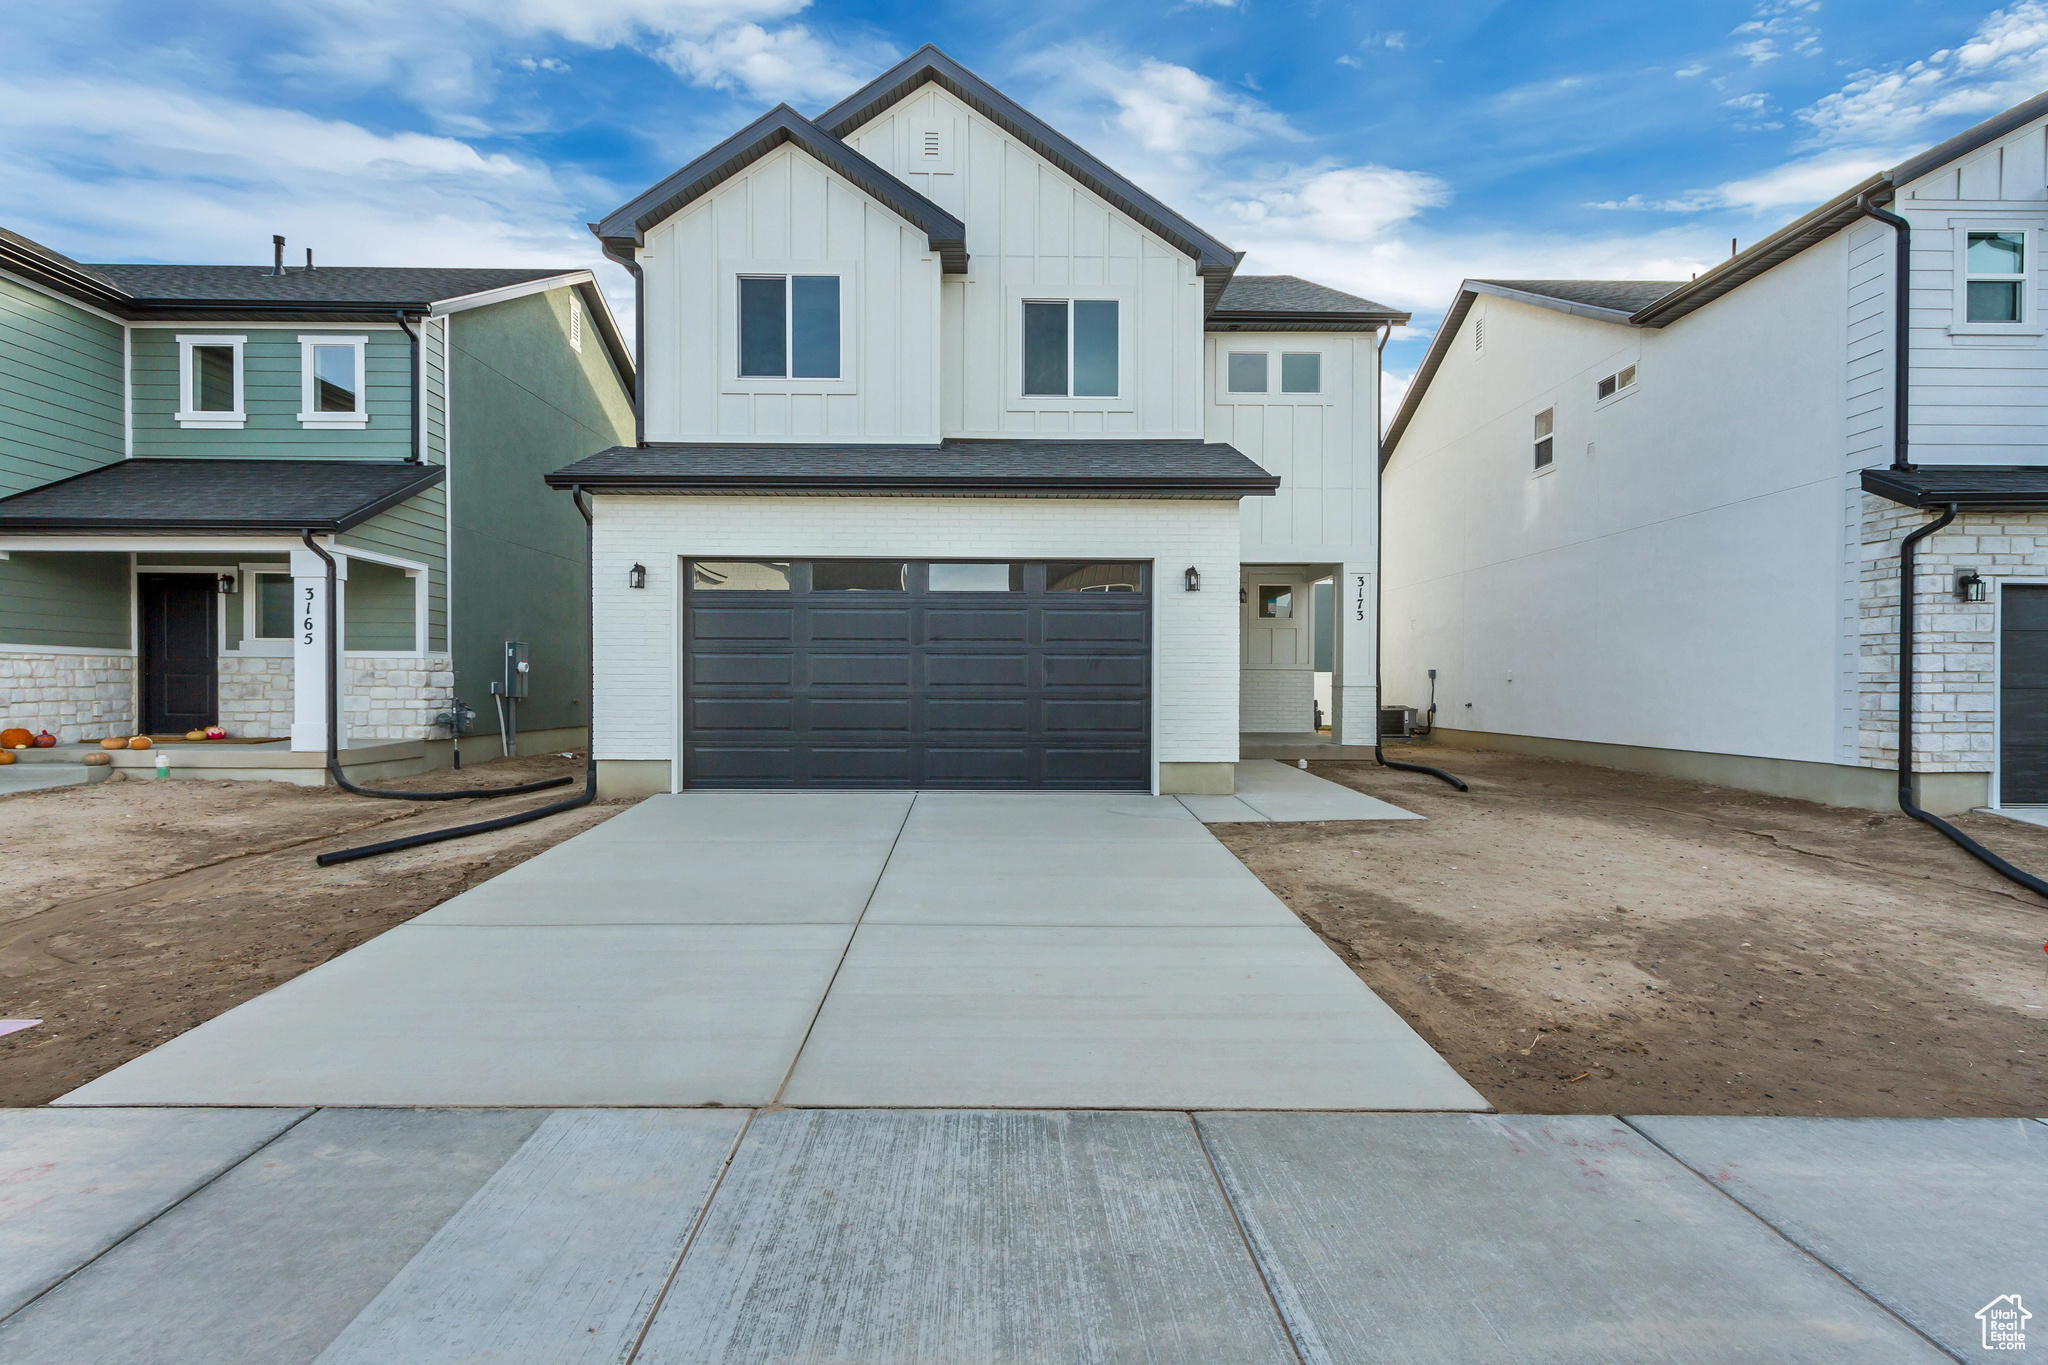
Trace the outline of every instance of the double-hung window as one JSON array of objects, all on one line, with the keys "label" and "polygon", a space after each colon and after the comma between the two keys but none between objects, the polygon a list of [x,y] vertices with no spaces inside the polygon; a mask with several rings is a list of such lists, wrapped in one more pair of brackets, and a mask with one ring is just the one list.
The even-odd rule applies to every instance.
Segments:
[{"label": "double-hung window", "polygon": [[1966,288],[1965,321],[1972,324],[2018,324],[2028,321],[2026,293],[2026,234],[2021,231],[1968,231],[1965,252]]},{"label": "double-hung window", "polygon": [[1537,472],[1552,467],[1554,455],[1554,408],[1546,408],[1535,415],[1533,425],[1533,466]]},{"label": "double-hung window", "polygon": [[744,275],[738,281],[739,326],[738,375],[746,379],[837,379],[841,377],[841,277],[834,275]]},{"label": "double-hung window", "polygon": [[301,408],[297,419],[305,427],[364,428],[368,422],[366,386],[366,337],[303,333],[299,338],[301,349]]},{"label": "double-hung window", "polygon": [[175,420],[184,428],[239,429],[245,427],[243,351],[246,337],[230,335],[176,335],[179,352],[179,398]]},{"label": "double-hung window", "polygon": [[1067,300],[1028,300],[1023,303],[1023,394],[1027,397],[1117,397],[1119,392],[1119,301],[1112,299],[1071,299]]}]

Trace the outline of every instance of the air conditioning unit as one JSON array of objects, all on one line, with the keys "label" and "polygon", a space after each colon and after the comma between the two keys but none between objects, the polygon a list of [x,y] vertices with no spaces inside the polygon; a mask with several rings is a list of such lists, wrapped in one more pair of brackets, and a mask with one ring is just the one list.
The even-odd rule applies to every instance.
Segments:
[{"label": "air conditioning unit", "polygon": [[1379,735],[1383,739],[1407,739],[1412,737],[1417,725],[1417,709],[1410,706],[1381,706],[1380,711]]}]

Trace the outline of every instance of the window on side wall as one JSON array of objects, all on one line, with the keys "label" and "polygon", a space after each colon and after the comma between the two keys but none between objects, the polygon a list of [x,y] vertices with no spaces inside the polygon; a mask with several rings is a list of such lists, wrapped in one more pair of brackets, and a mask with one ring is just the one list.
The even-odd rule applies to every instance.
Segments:
[{"label": "window on side wall", "polygon": [[2026,233],[2016,230],[1999,231],[1968,231],[1965,249],[1965,322],[1972,324],[2021,324],[2029,321],[2026,294]]},{"label": "window on side wall", "polygon": [[1533,423],[1534,446],[1533,451],[1534,470],[1541,471],[1553,466],[1554,408],[1546,408],[1535,415]]},{"label": "window on side wall", "polygon": [[1068,300],[1026,300],[1023,305],[1023,394],[1027,397],[1117,397],[1119,393],[1119,302],[1105,299],[1072,299]]},{"label": "window on side wall", "polygon": [[245,424],[244,336],[178,335],[176,341],[179,351],[179,400],[175,420],[185,428],[241,429]]},{"label": "window on side wall", "polygon": [[1314,395],[1321,393],[1322,354],[1318,353],[1283,353],[1281,357],[1281,390],[1283,394]]},{"label": "window on side wall", "polygon": [[1269,391],[1269,358],[1265,352],[1233,352],[1227,354],[1227,389],[1231,394],[1262,395]]},{"label": "window on side wall", "polygon": [[742,276],[739,280],[739,378],[837,379],[841,377],[841,277],[834,275],[778,275],[774,276]]},{"label": "window on side wall", "polygon": [[304,334],[300,335],[302,396],[298,420],[305,427],[363,428],[368,424],[366,381],[367,337]]},{"label": "window on side wall", "polygon": [[1635,365],[1629,365],[1610,375],[1599,380],[1596,385],[1596,401],[1603,401],[1625,393],[1634,387],[1638,371]]}]

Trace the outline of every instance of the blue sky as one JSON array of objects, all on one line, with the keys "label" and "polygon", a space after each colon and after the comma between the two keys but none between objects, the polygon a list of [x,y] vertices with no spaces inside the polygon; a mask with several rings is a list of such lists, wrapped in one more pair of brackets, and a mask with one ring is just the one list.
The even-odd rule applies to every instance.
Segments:
[{"label": "blue sky", "polygon": [[1391,375],[1408,373],[1458,280],[1466,276],[1684,278],[1858,179],[2048,86],[2048,0],[1993,6],[1956,0],[1575,3],[1438,0],[1438,4],[1028,0],[932,5],[836,0],[365,0],[174,5],[74,0],[15,9],[0,66],[0,223],[85,260],[267,261],[272,231],[332,264],[593,264],[622,310],[631,300],[582,227],[781,99],[813,114],[921,43],[932,40],[1240,250],[1250,271],[1296,273],[1414,310],[1417,323],[1388,350]]}]

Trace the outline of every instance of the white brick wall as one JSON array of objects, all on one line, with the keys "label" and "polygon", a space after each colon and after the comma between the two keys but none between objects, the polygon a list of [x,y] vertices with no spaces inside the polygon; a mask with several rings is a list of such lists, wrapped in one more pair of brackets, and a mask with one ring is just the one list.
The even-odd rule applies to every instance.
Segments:
[{"label": "white brick wall", "polygon": [[[1093,558],[1151,560],[1154,565],[1154,758],[1161,762],[1235,762],[1238,755],[1238,617],[1239,518],[1235,501],[606,495],[596,499],[596,755],[602,759],[673,759],[677,751],[679,565],[685,557]],[[1183,571],[1198,567],[1205,589],[1193,595],[1182,590]],[[635,562],[647,566],[647,589],[629,589],[628,572]]]},{"label": "white brick wall", "polygon": [[46,729],[64,743],[133,732],[135,699],[135,660],[132,655],[51,653],[9,650],[0,652],[0,728],[24,727],[38,732]]},{"label": "white brick wall", "polygon": [[1306,733],[1312,729],[1315,673],[1308,670],[1293,669],[1247,668],[1241,673],[1240,702],[1243,728],[1249,732],[1281,732]]},{"label": "white brick wall", "polygon": [[[2048,583],[2048,514],[1964,513],[1948,528],[1918,543],[1915,567],[1915,768],[1924,772],[1984,772],[1994,768],[1996,741],[1997,673],[1996,594],[2000,579]],[[1934,513],[1909,509],[1865,493],[1862,520],[1859,758],[1867,767],[1897,764],[1898,575],[1900,543],[1908,532],[1934,519]],[[1957,601],[1953,589],[1958,572],[1973,568],[1986,579],[1990,601],[1974,604]]]}]

